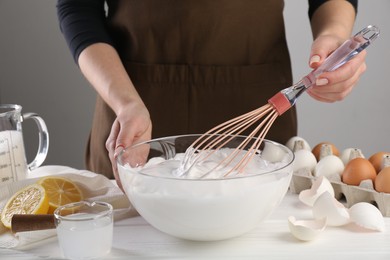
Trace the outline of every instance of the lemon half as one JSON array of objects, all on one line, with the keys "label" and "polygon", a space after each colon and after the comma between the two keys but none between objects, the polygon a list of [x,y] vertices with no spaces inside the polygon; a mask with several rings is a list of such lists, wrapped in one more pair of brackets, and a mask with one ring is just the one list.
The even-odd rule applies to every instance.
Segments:
[{"label": "lemon half", "polygon": [[38,184],[42,185],[46,192],[49,199],[49,208],[48,213],[52,214],[58,207],[69,203],[78,202],[83,200],[83,196],[82,192],[79,188],[74,182],[69,179],[61,177],[47,176],[49,177],[44,177],[37,182]]},{"label": "lemon half", "polygon": [[32,184],[20,190],[13,195],[8,201],[3,209],[1,213],[1,220],[5,227],[11,228],[11,221],[14,214],[47,214],[49,207],[49,199],[44,188],[38,184]]}]

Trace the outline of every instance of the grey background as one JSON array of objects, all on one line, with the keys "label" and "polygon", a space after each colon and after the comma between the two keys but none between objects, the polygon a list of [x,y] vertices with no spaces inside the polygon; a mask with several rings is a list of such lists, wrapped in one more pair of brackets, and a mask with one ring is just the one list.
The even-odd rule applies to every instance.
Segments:
[{"label": "grey background", "polygon": [[[84,168],[84,151],[91,123],[96,93],[80,73],[74,62],[59,30],[54,0],[0,0],[0,103],[14,103],[22,105],[24,112],[35,112],[41,115],[46,122],[50,133],[50,143],[49,154],[45,162],[46,165],[65,165],[80,169]],[[322,141],[331,141],[341,149],[352,147],[360,148],[367,157],[380,150],[390,151],[390,85],[387,78],[390,74],[389,66],[390,56],[389,46],[390,36],[390,23],[389,18],[390,0],[360,0],[359,10],[354,33],[369,24],[375,24],[381,28],[381,36],[369,50],[367,59],[368,69],[350,96],[344,101],[331,104],[322,103],[315,101],[305,94],[299,100],[297,105],[299,114],[299,135],[304,138],[313,146]],[[285,13],[285,20],[295,82],[309,72],[308,57],[312,39],[307,12],[307,0],[286,0]],[[26,121],[23,125],[28,160],[31,160],[37,148],[37,138],[36,129],[33,123]]]}]

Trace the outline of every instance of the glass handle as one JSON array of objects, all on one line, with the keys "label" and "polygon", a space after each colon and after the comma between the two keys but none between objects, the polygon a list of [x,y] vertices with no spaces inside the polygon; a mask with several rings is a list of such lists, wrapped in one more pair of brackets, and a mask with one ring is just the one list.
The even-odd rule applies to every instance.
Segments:
[{"label": "glass handle", "polygon": [[37,125],[38,126],[39,134],[39,144],[37,153],[34,159],[31,163],[28,164],[28,168],[29,170],[33,170],[37,168],[43,163],[46,158],[48,152],[49,144],[49,136],[48,132],[47,127],[44,121],[41,117],[34,113],[27,113],[23,114],[23,120],[32,119],[33,119]]},{"label": "glass handle", "polygon": [[335,70],[343,65],[347,62],[352,59],[363,50],[369,46],[379,35],[380,32],[378,27],[372,25],[371,24],[357,33],[352,37],[346,41],[329,56],[325,60],[318,68],[310,73],[307,77],[311,83],[314,83],[317,77],[324,72],[331,71]]}]

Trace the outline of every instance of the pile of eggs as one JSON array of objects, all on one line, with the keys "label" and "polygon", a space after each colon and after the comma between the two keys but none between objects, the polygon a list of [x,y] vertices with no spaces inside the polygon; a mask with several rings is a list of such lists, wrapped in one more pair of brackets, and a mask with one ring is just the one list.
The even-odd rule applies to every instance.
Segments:
[{"label": "pile of eggs", "polygon": [[[311,188],[299,191],[299,200],[306,205],[312,210],[313,219],[306,219],[300,220],[291,215],[288,219],[289,228],[292,235],[298,239],[304,241],[309,241],[315,239],[328,226],[340,227],[351,223],[364,229],[382,232],[385,230],[385,223],[381,212],[379,208],[365,201],[365,197],[361,202],[362,197],[354,198],[356,190],[359,190],[361,195],[366,194],[363,188],[367,188],[374,193],[387,198],[390,194],[390,152],[379,152],[375,153],[366,159],[361,150],[356,148],[347,148],[341,152],[334,144],[327,142],[318,143],[312,150],[308,143],[302,137],[293,137],[285,145],[295,153],[294,173],[305,178],[312,180]],[[347,203],[341,203],[336,199],[334,187],[349,187],[347,189],[341,188],[346,195]],[[348,203],[349,195],[352,195],[352,203]],[[339,186],[339,183],[346,184]]]},{"label": "pile of eggs", "polygon": [[334,144],[327,142],[323,142],[318,144],[312,149],[306,140],[297,136],[291,138],[285,145],[295,153],[294,172],[300,172],[304,171],[309,172],[313,176],[318,177],[323,176],[333,181],[340,181],[348,185],[373,187],[378,192],[390,193],[390,152],[379,152],[375,153],[366,159],[361,150],[356,148],[349,148],[345,149],[341,152]]}]

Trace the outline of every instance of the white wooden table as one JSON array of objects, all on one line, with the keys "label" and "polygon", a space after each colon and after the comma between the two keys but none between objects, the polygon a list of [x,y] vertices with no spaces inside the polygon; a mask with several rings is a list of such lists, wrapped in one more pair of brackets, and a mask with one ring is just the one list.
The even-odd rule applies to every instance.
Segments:
[{"label": "white wooden table", "polygon": [[[141,217],[128,218],[115,223],[114,230],[114,236],[112,252],[105,259],[304,259],[313,260],[324,259],[328,260],[347,259],[359,260],[364,259],[390,259],[390,218],[385,218],[386,226],[386,232],[363,231],[352,224],[342,227],[327,227],[323,233],[315,240],[310,242],[301,242],[295,239],[289,232],[287,221],[288,216],[293,215],[300,219],[311,219],[311,209],[303,205],[298,199],[297,195],[288,193],[276,211],[263,223],[253,231],[240,237],[226,241],[202,243],[181,240],[165,234],[153,228]],[[62,255],[56,237],[20,250],[0,249],[0,259],[61,259]]]}]

